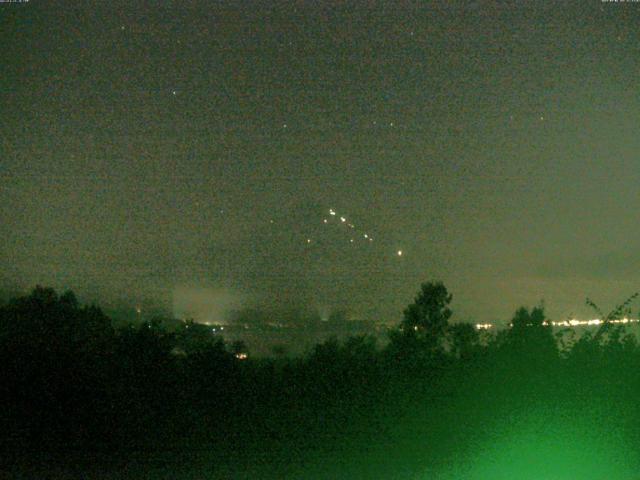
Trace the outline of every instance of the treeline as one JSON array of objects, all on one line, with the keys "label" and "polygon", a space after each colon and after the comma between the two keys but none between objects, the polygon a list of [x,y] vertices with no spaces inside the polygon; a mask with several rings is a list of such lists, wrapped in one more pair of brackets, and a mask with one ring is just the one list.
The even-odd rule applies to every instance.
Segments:
[{"label": "treeline", "polygon": [[59,295],[52,289],[37,287],[27,296],[16,298],[0,307],[0,437],[4,472],[25,472],[40,468],[68,479],[71,464],[80,478],[105,478],[126,471],[126,478],[183,478],[382,478],[530,478],[539,478],[540,471],[555,478],[623,478],[640,465],[638,395],[640,391],[640,346],[623,325],[608,322],[627,313],[628,301],[609,314],[598,330],[577,337],[549,326],[542,307],[517,309],[509,328],[492,335],[469,324],[452,323],[451,296],[442,283],[425,283],[383,346],[370,335],[325,341],[303,356],[253,359],[242,342],[230,343],[191,322],[169,332],[160,320],[116,330],[98,306],[81,306],[72,292]]}]

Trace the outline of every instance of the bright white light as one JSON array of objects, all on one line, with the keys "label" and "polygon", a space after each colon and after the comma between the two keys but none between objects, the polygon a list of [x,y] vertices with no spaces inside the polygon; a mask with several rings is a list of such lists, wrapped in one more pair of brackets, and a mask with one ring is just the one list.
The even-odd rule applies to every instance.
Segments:
[{"label": "bright white light", "polygon": [[336,213],[333,209],[329,209],[329,211],[330,215],[335,216],[336,214]]},{"label": "bright white light", "polygon": [[340,218],[341,222],[344,222],[342,223],[346,222],[346,218],[341,216]]},{"label": "bright white light", "polygon": [[397,256],[401,256],[403,255],[403,251],[402,250],[398,250],[397,252]]}]

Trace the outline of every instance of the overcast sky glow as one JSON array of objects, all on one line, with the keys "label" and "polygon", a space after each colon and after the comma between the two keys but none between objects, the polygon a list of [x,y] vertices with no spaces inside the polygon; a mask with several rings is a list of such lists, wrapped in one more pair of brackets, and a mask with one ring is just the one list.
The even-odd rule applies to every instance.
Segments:
[{"label": "overcast sky glow", "polygon": [[[586,295],[608,307],[636,291],[640,284],[638,189],[640,178],[640,42],[637,26],[640,4],[588,2],[365,2],[204,2],[77,2],[34,2],[0,4],[1,73],[0,78],[0,270],[6,286],[45,284],[104,299],[156,296],[167,299],[189,287],[223,291],[226,298],[250,298],[257,302],[346,307],[364,316],[396,322],[423,280],[442,279],[452,293],[458,320],[506,321],[518,306],[544,300],[553,319],[592,315],[584,305]],[[332,208],[363,235],[354,237],[328,213]]]}]

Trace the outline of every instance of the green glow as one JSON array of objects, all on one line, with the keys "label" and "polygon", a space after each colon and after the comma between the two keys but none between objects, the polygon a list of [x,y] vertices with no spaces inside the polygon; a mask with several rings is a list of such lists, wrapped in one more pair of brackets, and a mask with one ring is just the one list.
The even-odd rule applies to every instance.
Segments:
[{"label": "green glow", "polygon": [[435,478],[480,480],[484,479],[551,480],[585,480],[630,479],[637,478],[638,469],[632,465],[630,451],[617,431],[603,431],[598,426],[599,415],[589,415],[589,421],[585,421],[584,413],[577,409],[566,416],[553,419],[546,415],[528,415],[526,419],[512,419],[500,423],[492,434],[487,434],[475,448],[470,449],[464,460],[456,459],[446,474]]}]

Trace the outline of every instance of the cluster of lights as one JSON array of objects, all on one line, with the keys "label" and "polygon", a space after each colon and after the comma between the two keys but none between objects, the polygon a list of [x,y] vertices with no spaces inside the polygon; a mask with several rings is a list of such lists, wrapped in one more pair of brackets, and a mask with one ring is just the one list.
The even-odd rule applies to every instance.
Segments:
[{"label": "cluster of lights", "polygon": [[[555,322],[550,322],[552,326],[574,327],[581,326],[595,326],[600,325],[606,322],[606,321],[599,319],[595,319],[580,321],[582,320],[573,319],[569,320]],[[621,319],[617,319],[609,320],[608,323],[617,324],[621,324],[636,323],[640,322],[640,319],[630,319],[626,317]],[[549,324],[546,321],[545,324]]]},{"label": "cluster of lights", "polygon": [[[600,319],[582,320],[573,319],[561,321],[547,321],[543,322],[543,325],[557,327],[569,327],[592,326],[598,326],[608,322],[612,324],[622,324],[639,323],[640,319],[632,319],[625,317],[624,318],[605,321]],[[494,327],[494,325],[489,323],[480,323],[475,325],[476,330],[488,330]]]},{"label": "cluster of lights", "polygon": [[493,326],[493,325],[489,323],[478,323],[480,324],[476,324],[475,326],[477,330],[488,330],[494,327]]},{"label": "cluster of lights", "polygon": [[[373,236],[369,233],[360,230],[344,215],[339,214],[334,208],[328,208],[328,216],[325,216],[322,220],[323,224],[327,225],[331,223],[336,223],[339,225],[343,226],[351,231],[349,237],[349,243],[354,244],[360,239],[366,242],[373,242],[374,240]],[[303,237],[306,244],[310,245],[314,243],[314,239],[310,237]],[[394,255],[401,258],[405,253],[400,249],[395,251]],[[272,219],[268,219],[270,224],[274,224],[276,222]]]},{"label": "cluster of lights", "polygon": [[[357,230],[354,224],[348,221],[346,217],[342,215],[338,215],[334,209],[330,208],[329,211],[329,217],[335,217],[339,218],[340,223],[343,224],[350,229]],[[362,236],[362,238],[372,243],[373,239],[368,233],[362,232],[356,236]],[[329,218],[324,218],[323,221],[324,224],[329,224]],[[350,243],[354,243],[355,239],[350,237]]]},{"label": "cluster of lights", "polygon": [[[343,215],[339,215],[333,208],[328,209],[329,218],[324,218],[322,223],[326,224],[330,223],[330,218],[335,218],[339,219],[340,224],[344,225],[348,228],[356,231],[354,236],[349,239],[349,243],[355,243],[355,238],[360,237],[366,241],[373,242],[373,237],[369,234],[365,232],[357,232],[356,226],[352,223],[348,221],[347,217]],[[397,250],[395,254],[399,257],[403,256],[403,250]],[[311,243],[311,239],[307,239],[307,243]]]}]

